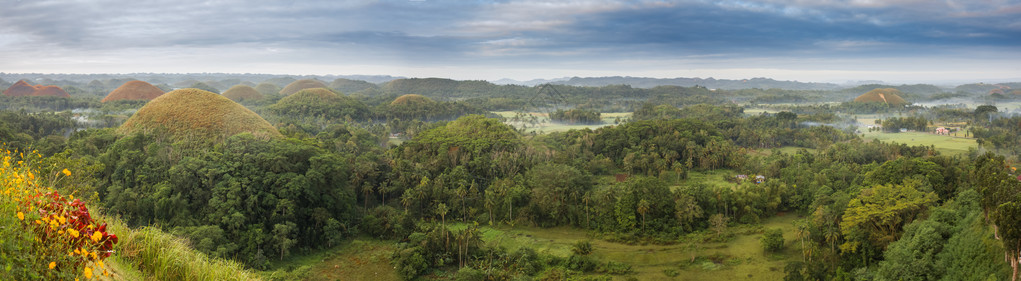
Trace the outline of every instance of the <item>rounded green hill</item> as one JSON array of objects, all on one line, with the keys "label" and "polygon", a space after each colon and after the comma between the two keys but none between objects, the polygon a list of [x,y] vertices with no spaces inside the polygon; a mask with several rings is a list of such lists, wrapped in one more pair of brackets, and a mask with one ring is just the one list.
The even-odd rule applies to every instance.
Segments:
[{"label": "rounded green hill", "polygon": [[154,86],[149,83],[142,81],[134,80],[125,83],[116,89],[110,92],[101,102],[106,102],[118,100],[144,100],[146,101],[151,100],[164,94],[164,91],[159,88]]},{"label": "rounded green hill", "polygon": [[415,94],[407,94],[397,98],[389,104],[393,106],[402,105],[407,105],[409,106],[418,105],[432,104],[436,102],[427,97],[421,95]]},{"label": "rounded green hill", "polygon": [[181,140],[202,142],[206,141],[219,142],[231,136],[246,132],[251,133],[257,137],[265,139],[283,137],[280,133],[264,119],[241,105],[221,95],[198,89],[188,88],[169,92],[154,99],[141,108],[116,131],[121,134],[132,134],[137,132],[163,134],[172,140],[176,141]]},{"label": "rounded green hill", "polygon": [[254,88],[250,86],[244,85],[236,85],[223,92],[222,95],[234,101],[239,102],[249,100],[253,100],[262,99],[264,95]]},{"label": "rounded green hill", "polygon": [[885,103],[891,106],[901,106],[911,104],[900,96],[901,92],[899,90],[892,88],[877,88],[863,94],[855,98],[853,102],[874,103]]},{"label": "rounded green hill", "polygon": [[368,112],[368,107],[362,103],[348,96],[338,95],[329,89],[323,88],[314,88],[299,91],[292,95],[285,97],[269,108],[280,115],[315,116],[330,118],[337,118],[348,116],[358,119],[364,118]]},{"label": "rounded green hill", "polygon": [[327,88],[327,85],[320,81],[312,79],[305,79],[301,80],[298,80],[291,83],[284,87],[280,92],[280,94],[285,95],[291,95],[305,89],[323,88]]}]

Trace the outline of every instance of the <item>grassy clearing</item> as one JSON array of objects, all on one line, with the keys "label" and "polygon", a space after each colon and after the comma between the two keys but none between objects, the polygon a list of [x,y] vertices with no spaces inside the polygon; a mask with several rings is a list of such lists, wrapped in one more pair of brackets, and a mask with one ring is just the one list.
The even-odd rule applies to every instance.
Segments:
[{"label": "grassy clearing", "polygon": [[939,135],[922,132],[888,133],[876,132],[864,132],[864,139],[868,140],[877,139],[884,142],[894,142],[906,144],[910,146],[922,145],[925,146],[935,146],[936,150],[948,155],[958,155],[967,153],[969,148],[977,148],[977,141],[973,138],[968,138]]},{"label": "grassy clearing", "polygon": [[[689,246],[690,242],[671,245],[629,245],[609,242],[593,238],[588,231],[573,228],[561,227],[544,229],[540,228],[516,226],[480,227],[484,242],[492,246],[501,246],[510,251],[523,247],[531,247],[537,252],[566,257],[570,255],[571,245],[577,241],[590,240],[593,246],[593,256],[601,260],[621,262],[631,264],[634,269],[634,276],[639,280],[783,280],[783,268],[788,260],[799,256],[792,222],[797,218],[793,215],[783,215],[766,219],[761,225],[744,225],[730,228],[737,234],[734,239],[726,243],[696,243],[702,245],[696,250]],[[786,249],[777,254],[765,254],[759,241],[760,231],[766,228],[783,228]],[[677,276],[667,276],[668,271],[676,272]],[[628,276],[620,276],[616,279],[622,279]],[[692,262],[693,255],[696,261]]]},{"label": "grassy clearing", "polygon": [[687,184],[702,183],[710,186],[725,187],[733,186],[734,184],[729,180],[738,174],[734,171],[729,169],[718,169],[716,170],[706,171],[702,172],[698,171],[692,171],[688,173],[688,177],[687,179],[670,183],[672,189],[678,188],[681,184]]},{"label": "grassy clearing", "polygon": [[747,115],[751,116],[755,116],[759,115],[763,113],[767,113],[772,114],[780,112],[780,110],[771,109],[763,108],[745,108],[743,112]]},{"label": "grassy clearing", "polygon": [[315,276],[313,280],[373,280],[386,281],[399,279],[390,261],[390,257],[395,249],[393,241],[359,238],[348,242],[336,248],[320,262],[313,265],[310,273]]},{"label": "grassy clearing", "polygon": [[[529,133],[535,132],[540,134],[554,132],[561,132],[576,129],[582,129],[589,128],[593,129],[605,126],[614,125],[618,117],[621,121],[631,118],[632,112],[601,113],[602,124],[594,124],[596,125],[585,124],[575,125],[550,122],[546,113],[534,112],[528,112],[529,115],[537,117],[541,122],[534,125],[523,122],[504,122],[515,127],[520,127],[524,125],[529,125],[525,132]],[[492,113],[508,119],[516,116],[517,111],[500,111]]]}]

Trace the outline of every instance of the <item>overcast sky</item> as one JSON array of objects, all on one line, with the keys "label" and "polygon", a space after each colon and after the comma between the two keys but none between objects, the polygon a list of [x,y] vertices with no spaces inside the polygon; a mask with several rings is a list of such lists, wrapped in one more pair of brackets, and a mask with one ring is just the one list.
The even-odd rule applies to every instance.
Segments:
[{"label": "overcast sky", "polygon": [[520,80],[574,76],[712,77],[733,79],[759,77],[805,81],[838,82],[853,80],[882,80],[892,82],[1021,81],[1021,0],[833,0],[661,1],[331,1],[297,0],[280,1],[100,0],[82,1],[0,0],[0,72],[84,73],[205,72],[354,75],[359,74],[494,80],[506,77]]}]

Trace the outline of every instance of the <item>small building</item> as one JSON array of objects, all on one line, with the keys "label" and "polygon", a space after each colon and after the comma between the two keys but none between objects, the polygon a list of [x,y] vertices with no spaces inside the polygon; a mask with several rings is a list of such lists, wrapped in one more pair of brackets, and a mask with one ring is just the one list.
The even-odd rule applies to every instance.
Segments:
[{"label": "small building", "polygon": [[748,179],[748,176],[743,174],[740,174],[735,177],[740,181],[744,181]]},{"label": "small building", "polygon": [[949,135],[950,131],[947,128],[943,127],[937,127],[935,133],[941,135]]},{"label": "small building", "polygon": [[756,184],[760,184],[760,183],[764,182],[765,178],[763,175],[756,175],[755,178],[755,182]]}]

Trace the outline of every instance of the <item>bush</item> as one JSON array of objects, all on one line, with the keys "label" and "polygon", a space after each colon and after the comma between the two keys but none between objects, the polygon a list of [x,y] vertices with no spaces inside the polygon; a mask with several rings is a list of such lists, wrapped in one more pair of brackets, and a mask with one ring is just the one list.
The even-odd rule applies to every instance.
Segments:
[{"label": "bush", "polygon": [[592,245],[590,241],[584,240],[583,241],[579,241],[574,244],[573,243],[572,252],[577,255],[587,255],[591,253],[592,251]]},{"label": "bush", "polygon": [[486,280],[487,274],[477,269],[469,267],[460,268],[454,277],[454,281],[482,281]]},{"label": "bush", "polygon": [[760,240],[765,251],[768,252],[776,252],[780,250],[784,247],[784,240],[781,228],[774,228],[766,231],[765,232]]}]

